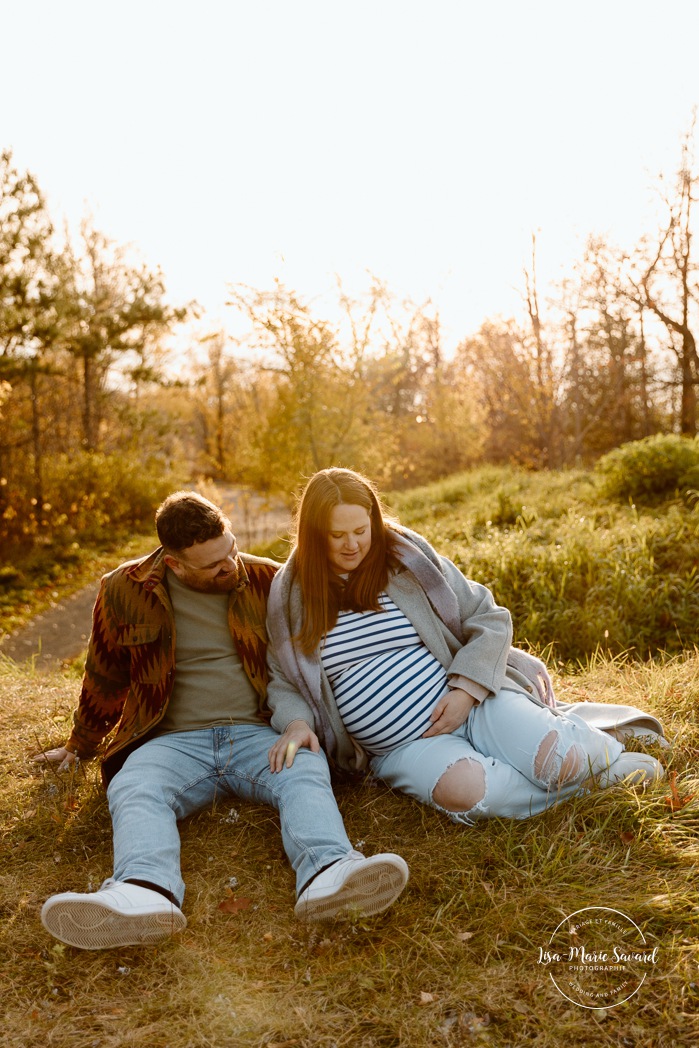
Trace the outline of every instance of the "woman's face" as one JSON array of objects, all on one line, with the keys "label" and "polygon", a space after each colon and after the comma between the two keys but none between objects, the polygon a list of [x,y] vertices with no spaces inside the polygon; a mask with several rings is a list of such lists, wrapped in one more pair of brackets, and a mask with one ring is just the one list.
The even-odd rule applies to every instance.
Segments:
[{"label": "woman's face", "polygon": [[334,507],[329,517],[328,546],[328,558],[332,569],[339,574],[345,574],[355,569],[363,560],[369,551],[371,544],[371,522],[370,515],[364,507],[352,504],[341,504]]}]

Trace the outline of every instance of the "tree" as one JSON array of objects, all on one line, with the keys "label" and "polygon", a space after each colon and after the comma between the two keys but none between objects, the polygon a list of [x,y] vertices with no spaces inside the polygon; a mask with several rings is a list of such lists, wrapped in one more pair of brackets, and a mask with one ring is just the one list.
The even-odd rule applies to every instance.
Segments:
[{"label": "tree", "polygon": [[565,461],[574,462],[602,453],[624,442],[641,438],[650,432],[653,413],[650,402],[652,373],[643,323],[643,312],[637,309],[626,294],[622,257],[602,238],[589,238],[583,259],[576,268],[575,278],[564,281],[561,286],[558,307],[562,315],[564,371],[564,385],[561,414],[566,442]]},{"label": "tree", "polygon": [[[126,249],[118,246],[92,227],[89,221],[82,223],[80,251],[66,247],[71,272],[70,303],[69,307],[70,329],[66,339],[66,349],[79,364],[82,378],[82,443],[87,450],[97,449],[100,441],[99,427],[107,378],[117,358],[128,353],[137,354],[143,363],[145,350],[151,341],[156,341],[186,317],[187,309],[166,305],[164,280],[160,271],[151,272],[144,266],[137,267],[128,261]],[[152,368],[148,375],[156,377]]]},{"label": "tree", "polygon": [[254,447],[257,430],[262,424],[267,410],[262,407],[259,384],[253,368],[242,359],[239,342],[220,330],[203,336],[198,342],[206,355],[204,361],[194,366],[193,400],[203,453],[203,470],[217,479],[247,482],[254,467]]},{"label": "tree", "polygon": [[[0,154],[0,378],[12,395],[4,425],[0,429],[0,473],[6,481],[10,458],[30,449],[32,464],[33,503],[37,508],[37,519],[41,522],[44,497],[42,423],[42,376],[56,374],[55,349],[60,333],[60,323],[56,307],[57,291],[60,276],[52,244],[53,228],[42,194],[34,175],[17,171],[9,151]],[[0,514],[7,509],[4,505],[7,482],[0,489]]]},{"label": "tree", "polygon": [[[516,462],[531,468],[541,468],[551,465],[552,449],[548,442],[549,423],[543,424],[536,413],[541,410],[544,390],[539,378],[539,366],[530,336],[513,321],[492,320],[484,322],[477,334],[462,341],[457,348],[456,363],[473,388],[482,412],[484,455],[491,462]],[[544,404],[545,418],[550,418],[553,406]]]},{"label": "tree", "polygon": [[530,267],[524,271],[526,305],[531,331],[529,337],[524,339],[523,346],[529,358],[531,393],[533,400],[533,423],[536,431],[537,457],[540,464],[548,467],[560,465],[562,454],[560,443],[560,426],[558,397],[559,389],[559,370],[555,367],[551,343],[544,337],[539,305],[536,263],[536,234],[532,234]]},{"label": "tree", "polygon": [[469,467],[481,455],[483,435],[480,411],[472,384],[455,363],[447,359],[444,351],[439,314],[431,312],[430,303],[411,308],[405,327],[393,318],[391,338],[381,354],[367,364],[366,379],[376,420],[381,420],[391,441],[383,440],[384,456],[383,483],[398,488],[411,484],[427,483],[434,478]]},{"label": "tree", "polygon": [[640,257],[636,258],[630,280],[631,296],[640,308],[651,311],[665,326],[670,336],[670,345],[676,357],[679,376],[680,402],[679,421],[681,434],[694,437],[697,432],[697,385],[699,381],[699,359],[695,335],[697,291],[697,268],[692,255],[693,229],[693,208],[699,177],[694,171],[693,126],[682,143],[682,157],[674,188],[674,195],[665,197],[668,218],[654,246],[646,239]]},{"label": "tree", "polygon": [[[147,457],[155,442],[144,443],[143,436],[153,417],[133,412],[133,391],[158,378],[155,367],[163,337],[186,312],[166,305],[162,276],[129,263],[125,251],[114,246],[85,222],[81,250],[75,251],[67,234],[61,247],[35,176],[17,170],[8,151],[0,154],[0,389],[3,407],[0,416],[0,539],[7,550],[14,541],[26,546],[41,530],[54,535],[62,528],[69,532],[82,498],[70,473],[87,478],[99,475],[104,483],[121,476],[125,513],[129,512],[124,485],[133,481],[132,495],[141,505],[149,480],[158,469],[161,477],[168,473],[156,456]],[[92,453],[101,443],[100,420],[109,417],[112,424],[111,461],[78,461],[80,450]],[[127,368],[119,377],[110,370],[117,359]],[[109,412],[103,411],[108,384],[111,392]],[[140,447],[135,446],[133,435],[140,434]],[[128,447],[120,463],[114,459]],[[143,468],[134,465],[134,451]],[[83,403],[76,418],[75,403]],[[86,513],[97,519],[88,505]]]},{"label": "tree", "polygon": [[260,291],[240,285],[231,289],[231,301],[252,323],[250,341],[257,356],[257,367],[272,379],[274,399],[265,417],[260,418],[256,441],[260,478],[266,488],[288,490],[296,486],[302,476],[338,462],[357,464],[372,437],[367,425],[367,395],[363,380],[362,366],[367,340],[362,329],[356,325],[343,347],[338,327],[313,316],[309,305],[301,301],[298,295],[278,282],[273,292]]}]

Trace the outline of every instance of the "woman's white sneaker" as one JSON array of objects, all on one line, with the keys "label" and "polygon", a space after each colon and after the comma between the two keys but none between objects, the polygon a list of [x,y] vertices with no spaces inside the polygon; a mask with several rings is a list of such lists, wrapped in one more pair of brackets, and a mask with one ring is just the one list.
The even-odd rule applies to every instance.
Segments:
[{"label": "woman's white sneaker", "polygon": [[635,725],[631,725],[612,729],[607,729],[607,733],[611,735],[623,744],[632,739],[637,740],[641,745],[648,746],[656,745],[666,750],[671,748],[671,744],[666,737],[647,727]]},{"label": "woman's white sneaker", "polygon": [[92,893],[63,893],[50,897],[42,906],[41,919],[44,926],[56,939],[76,947],[95,950],[135,945],[151,945],[186,927],[186,918],[178,907],[158,892],[128,882],[110,881],[109,886]]},{"label": "woman's white sneaker", "polygon": [[390,906],[400,894],[408,881],[409,873],[408,866],[400,856],[390,853],[383,853],[367,858],[354,850],[318,874],[300,895],[295,907],[295,915],[306,921],[319,921],[330,920],[336,917],[369,916],[381,912]]},{"label": "woman's white sneaker", "polygon": [[595,778],[600,787],[605,788],[622,782],[627,785],[636,785],[648,781],[658,781],[664,778],[665,773],[662,765],[657,759],[646,753],[623,751],[617,759],[604,771],[598,774]]}]

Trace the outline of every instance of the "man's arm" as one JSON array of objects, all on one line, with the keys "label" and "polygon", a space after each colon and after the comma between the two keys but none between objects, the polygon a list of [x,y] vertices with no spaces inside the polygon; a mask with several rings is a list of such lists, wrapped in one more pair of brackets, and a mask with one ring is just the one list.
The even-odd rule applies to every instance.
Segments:
[{"label": "man's arm", "polygon": [[94,757],[101,744],[120,718],[130,683],[130,656],[114,638],[108,624],[107,609],[109,576],[103,580],[93,612],[93,626],[86,659],[86,666],[78,705],[73,716],[73,730],[64,745],[35,754],[32,759],[38,763],[58,763],[60,771],[72,765],[77,758],[88,760]]}]

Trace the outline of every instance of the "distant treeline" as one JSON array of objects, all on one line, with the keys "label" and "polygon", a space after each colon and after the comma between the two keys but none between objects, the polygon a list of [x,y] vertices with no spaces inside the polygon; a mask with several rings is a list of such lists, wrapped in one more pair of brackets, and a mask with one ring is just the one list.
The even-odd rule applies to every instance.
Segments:
[{"label": "distant treeline", "polygon": [[696,434],[699,363],[694,332],[699,324],[695,265],[692,255],[692,206],[699,180],[691,168],[689,140],[660,227],[630,252],[591,238],[582,259],[542,311],[536,283],[536,243],[523,280],[523,310],[520,319],[490,319],[447,354],[436,305],[397,303],[383,284],[374,280],[362,300],[350,300],[338,284],[336,321],[319,317],[313,305],[279,282],[271,291],[231,285],[229,303],[249,321],[249,335],[238,340],[218,331],[196,336],[186,352],[190,367],[175,380],[168,349],[176,331],[197,309],[170,305],[161,272],[151,272],[85,221],[78,234],[57,233],[36,177],[16,168],[10,151],[0,155],[0,541],[4,559],[34,543],[82,538],[109,526],[133,525],[150,518],[153,506],[167,488],[199,476],[291,495],[314,469],[337,463],[365,470],[384,490],[408,488],[483,463],[513,463],[531,469],[586,465],[614,447],[657,433]]}]

